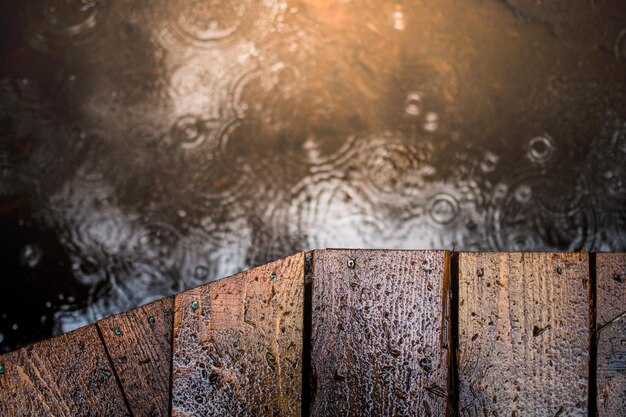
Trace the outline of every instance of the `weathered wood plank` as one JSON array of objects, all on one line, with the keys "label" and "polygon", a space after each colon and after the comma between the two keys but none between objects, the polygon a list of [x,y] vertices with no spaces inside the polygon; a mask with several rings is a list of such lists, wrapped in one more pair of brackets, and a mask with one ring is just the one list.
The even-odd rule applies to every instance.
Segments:
[{"label": "weathered wood plank", "polygon": [[124,313],[109,317],[98,322],[98,325],[134,417],[147,416],[151,417],[162,416],[169,416],[170,374],[171,368],[173,313],[173,297],[168,297]]},{"label": "weathered wood plank", "polygon": [[189,291],[175,297],[172,398],[172,416],[299,416],[301,411],[304,265],[304,254],[298,254]]},{"label": "weathered wood plank", "polygon": [[626,416],[626,316],[621,316],[620,318],[599,331],[597,358],[597,392],[598,416],[603,417]]},{"label": "weathered wood plank", "polygon": [[597,400],[599,417],[626,416],[626,253],[598,253],[596,257],[597,307],[597,325],[599,325],[597,359]]},{"label": "weathered wood plank", "polygon": [[397,416],[401,415],[422,416],[445,416],[449,405],[448,371],[449,345],[447,306],[449,283],[449,253],[441,251],[345,250],[314,251],[313,267],[312,324],[312,353],[311,361],[314,385],[311,416]]},{"label": "weathered wood plank", "polygon": [[3,371],[0,375],[0,415],[13,417],[28,416],[64,416],[68,417],[107,416],[130,416],[95,325],[90,325],[58,337],[0,356]]},{"label": "weathered wood plank", "polygon": [[596,256],[596,287],[597,299],[596,320],[597,326],[601,327],[622,314],[626,312],[626,253],[598,253]]},{"label": "weathered wood plank", "polygon": [[460,407],[462,416],[587,416],[589,343],[590,339],[589,285],[588,256],[583,254],[516,253],[460,253],[459,258],[459,357]]}]

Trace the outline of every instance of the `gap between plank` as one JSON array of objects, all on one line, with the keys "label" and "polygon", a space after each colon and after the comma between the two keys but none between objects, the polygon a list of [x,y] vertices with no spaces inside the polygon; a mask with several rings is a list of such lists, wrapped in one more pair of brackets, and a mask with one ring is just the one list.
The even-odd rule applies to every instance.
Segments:
[{"label": "gap between plank", "polygon": [[98,335],[103,346],[109,363],[121,393],[124,402],[131,417],[134,417],[133,411],[131,408],[120,379],[105,341],[99,324],[97,322],[95,325]]},{"label": "gap between plank", "polygon": [[309,417],[310,413],[312,398],[312,367],[311,358],[312,342],[311,338],[312,326],[312,289],[313,259],[314,251],[305,253],[304,284],[304,289],[303,306],[304,310],[303,319],[303,338],[302,361],[302,392],[301,415],[304,417]]},{"label": "gap between plank", "polygon": [[588,415],[591,417],[596,417],[598,413],[597,404],[597,358],[598,338],[597,319],[596,315],[597,309],[597,285],[596,262],[596,253],[589,253],[589,306],[590,319],[589,352],[589,371],[588,394]]},{"label": "gap between plank", "polygon": [[170,373],[169,378],[170,382],[169,384],[168,413],[169,417],[172,417],[172,413],[173,411],[172,407],[173,401],[173,379],[174,351],[175,329],[176,299],[177,295],[172,295],[172,308],[170,312],[171,316],[171,327],[172,325],[171,334]]},{"label": "gap between plank", "polygon": [[449,362],[449,379],[450,399],[452,407],[452,416],[460,416],[459,395],[458,351],[459,343],[459,253],[452,251],[450,257],[450,315],[450,329]]}]

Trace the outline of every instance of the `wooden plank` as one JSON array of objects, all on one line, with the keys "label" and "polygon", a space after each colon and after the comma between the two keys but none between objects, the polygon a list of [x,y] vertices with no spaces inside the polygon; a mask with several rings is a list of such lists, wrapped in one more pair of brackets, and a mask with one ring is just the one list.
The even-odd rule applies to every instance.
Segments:
[{"label": "wooden plank", "polygon": [[175,297],[172,398],[172,416],[299,416],[301,411],[302,366],[304,263],[303,253],[191,290]]},{"label": "wooden plank", "polygon": [[597,299],[596,322],[599,327],[606,325],[607,323],[626,312],[626,253],[598,253],[596,256],[596,287]]},{"label": "wooden plank", "polygon": [[462,416],[587,416],[589,344],[590,338],[589,285],[588,256],[583,254],[525,253],[460,253],[459,258],[459,359],[460,410]]},{"label": "wooden plank", "polygon": [[98,322],[99,327],[110,357],[118,376],[134,417],[147,416],[169,416],[170,378],[172,347],[173,305],[174,297],[169,297],[124,313],[109,317]]},{"label": "wooden plank", "polygon": [[598,415],[600,417],[626,416],[626,317],[623,315],[599,332],[597,357],[597,393]]},{"label": "wooden plank", "polygon": [[626,416],[626,253],[598,253],[596,257],[597,307],[598,342],[597,361],[597,400],[599,417]]},{"label": "wooden plank", "polygon": [[27,416],[128,416],[129,414],[95,325],[90,325],[64,335],[41,342],[0,357],[3,371],[0,375],[0,416]]},{"label": "wooden plank", "polygon": [[450,391],[448,384],[449,335],[446,302],[449,292],[449,253],[442,251],[348,250],[327,250],[313,252],[312,341],[311,365],[314,383],[311,416],[343,416],[354,415],[387,416],[405,415],[418,416],[444,416],[448,412]]}]

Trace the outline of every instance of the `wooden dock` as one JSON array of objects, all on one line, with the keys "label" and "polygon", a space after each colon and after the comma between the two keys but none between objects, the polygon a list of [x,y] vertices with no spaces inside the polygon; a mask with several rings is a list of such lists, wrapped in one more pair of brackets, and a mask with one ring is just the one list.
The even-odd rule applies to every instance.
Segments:
[{"label": "wooden dock", "polygon": [[0,416],[387,416],[626,416],[626,253],[453,253],[446,251],[380,250],[318,250],[291,256],[106,319],[74,331],[0,356]]}]

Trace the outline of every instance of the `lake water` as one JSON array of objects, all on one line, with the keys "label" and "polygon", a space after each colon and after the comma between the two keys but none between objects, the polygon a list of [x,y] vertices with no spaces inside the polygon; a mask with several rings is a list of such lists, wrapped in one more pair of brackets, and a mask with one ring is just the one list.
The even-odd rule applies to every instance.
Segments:
[{"label": "lake water", "polygon": [[622,0],[470,0],[462,1],[308,0],[0,1],[0,351],[5,351],[200,284],[302,250],[327,247],[394,248],[443,248],[461,250],[626,250],[626,3]]}]

